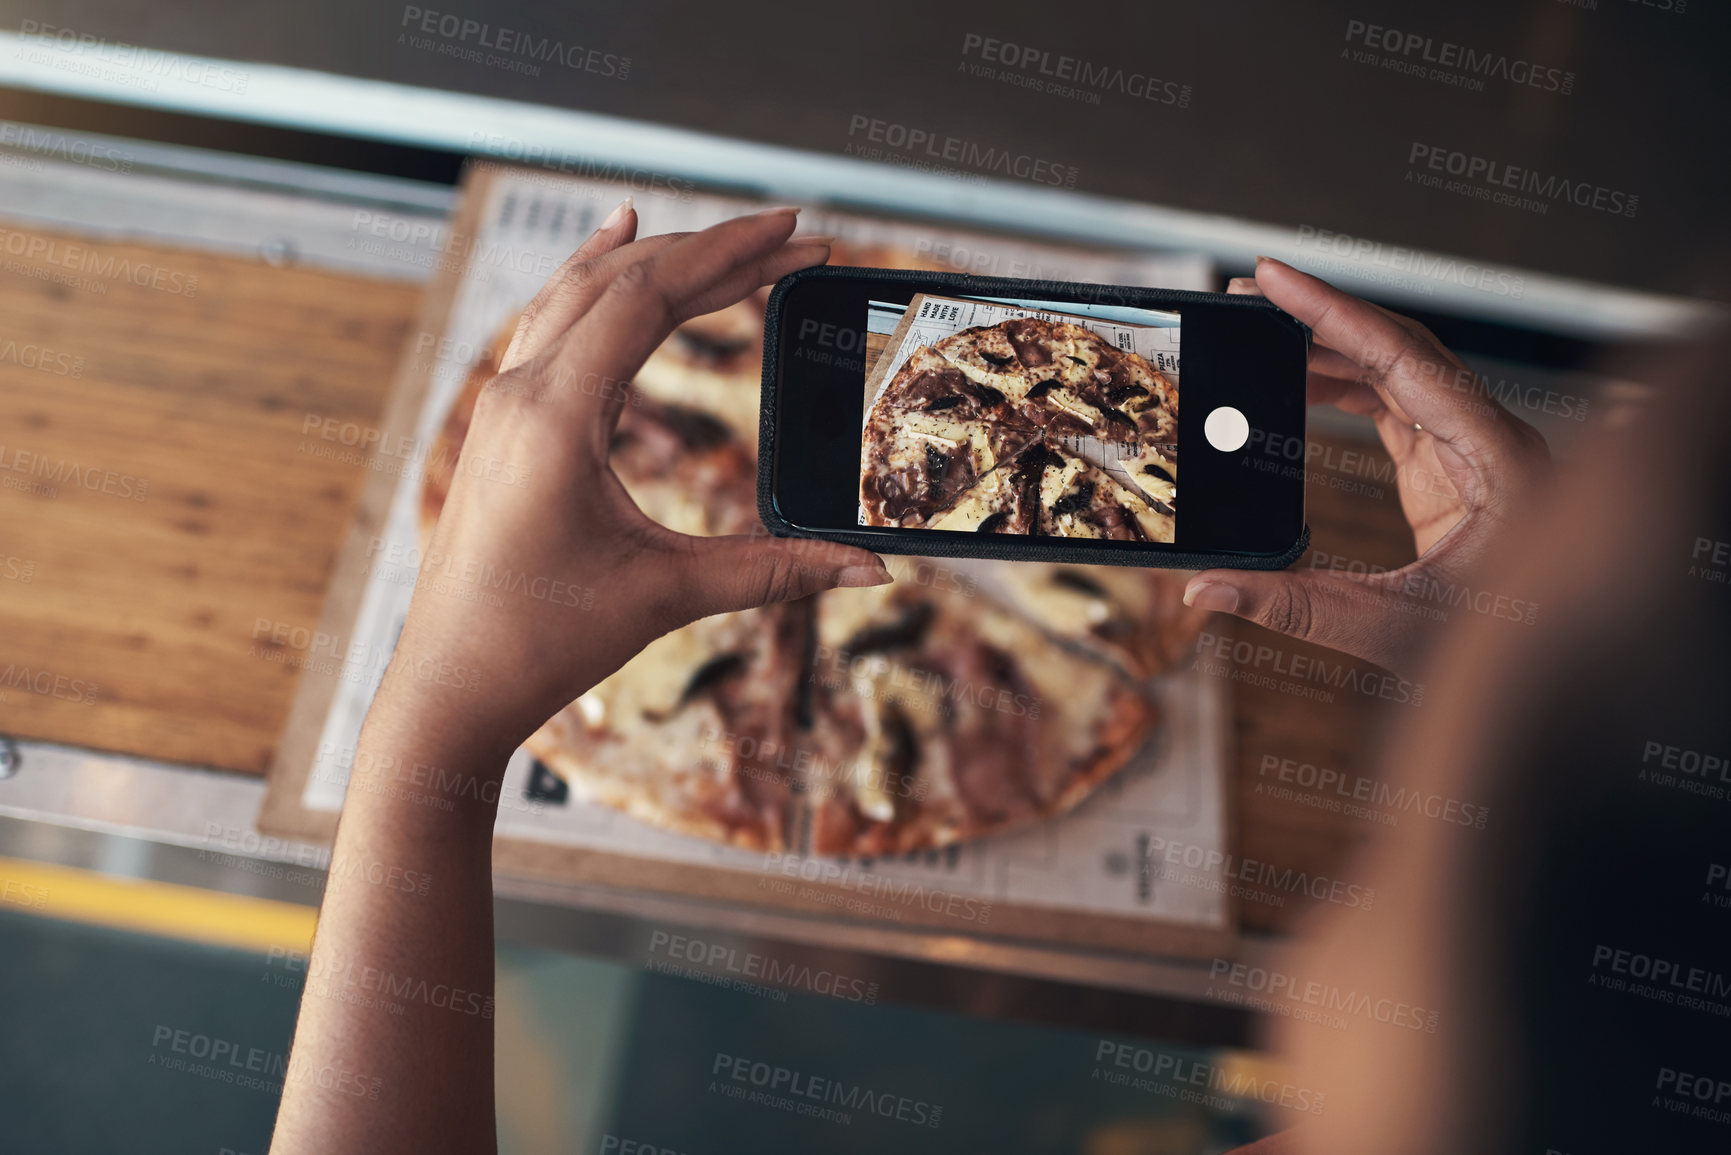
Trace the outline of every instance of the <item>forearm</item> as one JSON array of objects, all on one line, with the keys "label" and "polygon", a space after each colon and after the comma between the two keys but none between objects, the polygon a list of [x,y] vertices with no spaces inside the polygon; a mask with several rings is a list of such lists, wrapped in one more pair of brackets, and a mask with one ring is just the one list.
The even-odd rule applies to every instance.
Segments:
[{"label": "forearm", "polygon": [[493,966],[491,842],[499,785],[510,748],[461,730],[461,713],[388,679],[376,700],[358,746],[307,976],[272,1152],[492,1151],[495,1144],[493,1105]]},{"label": "forearm", "polygon": [[[507,387],[481,390],[428,555],[452,559],[470,587],[450,593],[437,582],[417,589],[402,636],[359,743],[302,1002],[273,1151],[493,1151],[491,837],[504,765],[520,740],[663,633],[706,615],[802,597],[822,589],[890,580],[878,558],[840,545],[817,562],[792,541],[749,535],[688,538],[646,518],[610,467],[609,453],[626,398],[618,391],[567,387],[570,382],[629,381],[680,318],[713,312],[828,256],[825,242],[790,243],[796,209],[774,209],[693,234],[632,242],[637,221],[628,200],[591,236],[535,301],[502,362]],[[513,485],[496,481],[500,464],[518,464]]]}]

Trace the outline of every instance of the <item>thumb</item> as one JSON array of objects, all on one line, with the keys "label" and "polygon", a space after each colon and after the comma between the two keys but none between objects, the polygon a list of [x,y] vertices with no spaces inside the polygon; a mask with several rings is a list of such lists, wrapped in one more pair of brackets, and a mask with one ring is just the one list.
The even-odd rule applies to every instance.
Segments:
[{"label": "thumb", "polygon": [[1396,669],[1397,658],[1406,651],[1415,618],[1385,609],[1385,591],[1346,575],[1328,571],[1304,569],[1285,571],[1212,570],[1197,574],[1186,586],[1184,604],[1197,608],[1228,613],[1285,635]]},{"label": "thumb", "polygon": [[869,551],[817,539],[768,537],[760,530],[756,533],[696,539],[683,563],[689,567],[684,585],[691,593],[692,618],[798,599],[830,588],[880,585],[894,580],[882,561]]}]

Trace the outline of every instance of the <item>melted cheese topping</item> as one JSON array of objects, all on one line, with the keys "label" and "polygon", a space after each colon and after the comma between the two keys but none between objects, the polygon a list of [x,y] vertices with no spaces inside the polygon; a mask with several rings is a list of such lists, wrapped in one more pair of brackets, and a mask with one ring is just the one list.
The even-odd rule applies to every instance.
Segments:
[{"label": "melted cheese topping", "polygon": [[981,523],[1004,507],[1013,490],[1005,470],[993,470],[948,510],[940,514],[928,523],[928,528],[969,532],[977,531]]},{"label": "melted cheese topping", "polygon": [[[1136,457],[1123,459],[1121,463],[1140,490],[1150,498],[1176,510],[1176,459],[1164,456],[1157,447],[1147,449]],[[1147,465],[1153,465],[1171,475],[1173,481],[1144,470]],[[1168,535],[1155,540],[1171,540],[1169,526],[1166,531]]]},{"label": "melted cheese topping", "polygon": [[1025,608],[1056,632],[1069,635],[1086,635],[1091,627],[1110,620],[1117,611],[1109,598],[1095,595],[1076,588],[1055,584],[1047,578],[1043,580],[1022,580],[1017,582],[1021,600]]},{"label": "melted cheese topping", "polygon": [[1049,467],[1044,472],[1041,483],[1041,503],[1043,518],[1047,524],[1042,526],[1042,531],[1051,536],[1098,538],[1102,536],[1101,532],[1072,513],[1058,514],[1051,512],[1058,500],[1071,491],[1080,475],[1088,471],[1088,464],[1079,458],[1066,458],[1063,468],[1054,470]]},{"label": "melted cheese topping", "polygon": [[1102,476],[1105,494],[1131,514],[1151,541],[1170,542],[1174,540],[1174,519],[1148,505],[1140,495],[1119,483],[1110,476]]},{"label": "melted cheese topping", "polygon": [[[1022,400],[1033,385],[1042,378],[1036,376],[1017,359],[1014,347],[1002,332],[994,329],[983,335],[976,334],[966,338],[959,334],[944,338],[931,348],[951,366],[959,370],[971,381],[991,387],[1001,393],[1013,404]],[[1011,358],[1008,364],[1000,366],[988,362],[983,356],[983,352],[990,352],[995,356]]]},{"label": "melted cheese topping", "polygon": [[1067,458],[1062,468],[1055,471],[1048,467],[1043,474],[1041,484],[1041,501],[1043,506],[1050,508],[1066,493],[1072,488],[1077,477],[1087,469],[1086,463],[1079,458]]},{"label": "melted cheese topping", "polygon": [[1131,476],[1140,488],[1151,498],[1174,507],[1176,496],[1176,484],[1154,475],[1136,471]]},{"label": "melted cheese topping", "polygon": [[884,703],[894,699],[921,741],[920,775],[930,791],[936,783],[947,782],[941,744],[931,745],[923,740],[942,728],[941,701],[919,690],[922,680],[890,654],[846,655],[840,649],[866,626],[891,620],[901,612],[892,606],[894,586],[827,591],[820,601],[817,626],[819,647],[818,676],[843,682],[856,698],[866,730],[865,742],[847,778],[862,814],[876,821],[890,821],[895,815],[889,772],[894,743],[883,723]]},{"label": "melted cheese topping", "polygon": [[[723,653],[756,650],[761,622],[754,622],[748,613],[705,619],[656,638],[628,663],[590,690],[579,702],[578,710],[591,726],[626,729],[644,717],[667,717],[679,709],[679,700],[695,671]],[[686,706],[687,710],[695,709],[697,702]]]},{"label": "melted cheese topping", "polygon": [[1046,399],[1055,407],[1078,417],[1092,429],[1104,432],[1104,420],[1101,410],[1082,401],[1069,389],[1053,390]]},{"label": "melted cheese topping", "polygon": [[887,460],[893,469],[905,469],[924,459],[928,446],[949,454],[966,447],[976,474],[984,473],[996,464],[996,457],[991,446],[989,429],[979,421],[960,421],[922,413],[912,413],[901,418]]},{"label": "melted cheese topping", "polygon": [[[1033,626],[1000,611],[988,610],[975,623],[980,638],[1008,653],[1025,656],[1018,666],[1040,702],[1040,716],[1051,721],[1039,729],[1045,747],[1041,764],[1057,772],[1068,765],[1070,759],[1090,751],[1097,737],[1089,722],[1106,710],[1117,696],[1120,684],[1108,665],[1080,657],[1045,640]],[[1037,654],[1037,661],[1026,658]]]},{"label": "melted cheese topping", "polygon": [[895,590],[893,583],[881,586],[836,589],[825,592],[818,602],[817,635],[818,644],[833,652],[854,636],[878,615]]},{"label": "melted cheese topping", "polygon": [[1036,382],[1025,368],[1003,369],[990,365],[974,356],[951,362],[974,382],[998,390],[1012,404],[1020,402]]}]

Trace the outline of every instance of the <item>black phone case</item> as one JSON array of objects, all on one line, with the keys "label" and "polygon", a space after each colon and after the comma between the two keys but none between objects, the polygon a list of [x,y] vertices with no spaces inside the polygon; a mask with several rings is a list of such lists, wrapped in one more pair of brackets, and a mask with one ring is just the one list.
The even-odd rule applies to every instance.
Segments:
[{"label": "black phone case", "polygon": [[[1304,555],[1311,536],[1307,522],[1297,540],[1279,555],[1248,555],[1225,552],[1089,550],[1059,543],[1062,539],[982,534],[977,542],[937,538],[926,544],[908,538],[841,531],[810,531],[789,524],[775,512],[772,495],[778,400],[777,370],[785,299],[792,286],[806,280],[844,277],[857,280],[904,281],[908,271],[840,266],[818,266],[793,273],[776,283],[766,308],[758,457],[758,512],[765,526],[776,536],[835,541],[880,553],[941,557],[968,557],[1001,560],[1193,570],[1223,568],[1262,570],[1284,569]],[[921,282],[955,290],[960,294],[1006,296],[1072,295],[1125,306],[1180,309],[1187,304],[1282,311],[1261,297],[1052,281],[1034,281],[921,271],[916,272]],[[1282,312],[1282,316],[1304,332],[1308,346],[1309,330]]]}]

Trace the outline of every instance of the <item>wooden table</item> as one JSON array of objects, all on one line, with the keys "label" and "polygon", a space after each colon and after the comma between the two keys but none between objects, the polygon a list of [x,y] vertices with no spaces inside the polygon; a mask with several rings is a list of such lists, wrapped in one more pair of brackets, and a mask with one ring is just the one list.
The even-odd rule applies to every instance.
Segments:
[{"label": "wooden table", "polygon": [[[102,256],[151,265],[197,281],[196,295],[110,277],[72,287],[47,278],[63,268],[46,260],[0,262],[0,479],[0,623],[0,672],[14,671],[0,691],[0,732],[255,775],[269,769],[299,675],[260,644],[261,632],[317,628],[334,561],[366,475],[359,453],[346,459],[316,455],[333,444],[305,431],[324,420],[375,429],[422,294],[413,286],[182,249],[104,242]],[[1258,794],[1258,766],[1270,752],[1349,773],[1370,773],[1373,735],[1384,716],[1403,709],[1347,692],[1328,704],[1254,686],[1234,686],[1240,854],[1280,869],[1341,878],[1345,854],[1371,830],[1363,821]],[[1395,566],[1411,553],[1392,488],[1379,498],[1313,486],[1311,512],[1315,540],[1333,553]],[[1246,902],[1241,909],[1246,929],[1285,929],[1309,901],[1295,893],[1282,904]],[[1219,621],[1239,637],[1307,657],[1335,657],[1250,626]],[[57,245],[83,244],[79,237],[38,233]],[[25,346],[53,351],[45,368]]]},{"label": "wooden table", "polygon": [[[261,622],[298,625],[317,621],[335,554],[365,471],[362,463],[315,456],[302,430],[312,420],[375,424],[419,297],[418,287],[205,252],[33,232],[7,225],[7,232],[42,238],[60,248],[0,262],[0,553],[21,564],[0,563],[0,672],[15,668],[0,697],[0,732],[260,775],[269,768],[298,672],[256,656],[253,637]],[[48,278],[91,266],[66,245],[94,247],[111,275],[78,273],[72,286]],[[124,262],[151,274],[112,275]]]},{"label": "wooden table", "polygon": [[[1238,683],[1233,686],[1233,723],[1237,776],[1238,854],[1281,873],[1291,870],[1356,884],[1349,862],[1350,852],[1375,828],[1365,821],[1257,790],[1279,784],[1273,773],[1262,774],[1263,758],[1272,756],[1352,775],[1375,776],[1381,735],[1413,707],[1347,690],[1334,689],[1329,703],[1253,684]],[[1371,565],[1394,569],[1413,557],[1412,541],[1391,484],[1380,486],[1380,497],[1312,484],[1306,500],[1314,548]],[[1289,669],[1301,658],[1374,675],[1378,668],[1241,621],[1228,622],[1216,616],[1216,628],[1231,630],[1235,639],[1276,648]],[[1285,905],[1245,900],[1240,907],[1242,925],[1248,930],[1285,931],[1310,904],[1301,892],[1280,891]],[[1366,451],[1365,443],[1311,434],[1311,441],[1339,451]],[[1373,452],[1382,464],[1389,464],[1378,446]]]}]

